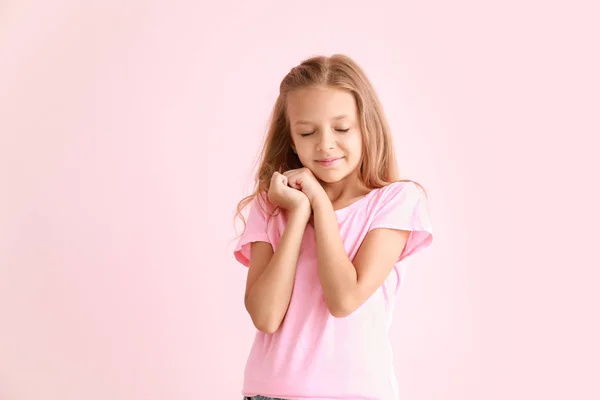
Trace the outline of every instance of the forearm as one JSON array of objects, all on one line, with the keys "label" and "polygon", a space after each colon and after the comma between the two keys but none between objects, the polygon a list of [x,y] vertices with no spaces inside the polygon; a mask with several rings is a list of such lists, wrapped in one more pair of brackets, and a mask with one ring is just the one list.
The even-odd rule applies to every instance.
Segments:
[{"label": "forearm", "polygon": [[342,241],[335,212],[329,199],[322,198],[313,200],[314,220],[317,249],[318,273],[328,308],[331,314],[337,317],[348,315],[353,308],[353,300],[357,287],[358,279],[356,269],[348,257]]},{"label": "forearm", "polygon": [[283,320],[287,311],[291,297],[300,247],[308,219],[308,216],[297,213],[290,213],[287,225],[275,252],[265,269],[250,289],[246,301],[246,307],[256,327],[262,331],[269,333],[276,331]]}]

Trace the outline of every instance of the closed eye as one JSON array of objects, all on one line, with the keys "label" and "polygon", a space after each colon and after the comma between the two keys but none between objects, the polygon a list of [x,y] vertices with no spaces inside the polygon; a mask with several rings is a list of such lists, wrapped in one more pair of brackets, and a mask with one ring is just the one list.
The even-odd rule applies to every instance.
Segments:
[{"label": "closed eye", "polygon": [[[336,131],[344,133],[348,132],[351,129],[349,128],[345,129],[336,129]],[[313,134],[315,132],[307,132],[309,133],[304,133],[300,134],[301,137],[305,137]]]}]

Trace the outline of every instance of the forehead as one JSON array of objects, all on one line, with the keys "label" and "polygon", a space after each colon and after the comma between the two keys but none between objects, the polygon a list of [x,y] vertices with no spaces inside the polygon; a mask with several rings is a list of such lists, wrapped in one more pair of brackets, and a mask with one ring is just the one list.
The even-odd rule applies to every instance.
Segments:
[{"label": "forehead", "polygon": [[289,93],[287,99],[287,114],[292,124],[302,121],[316,123],[329,121],[341,115],[347,115],[352,119],[356,117],[357,108],[354,97],[349,91],[326,87],[312,87],[308,88],[295,90]]}]

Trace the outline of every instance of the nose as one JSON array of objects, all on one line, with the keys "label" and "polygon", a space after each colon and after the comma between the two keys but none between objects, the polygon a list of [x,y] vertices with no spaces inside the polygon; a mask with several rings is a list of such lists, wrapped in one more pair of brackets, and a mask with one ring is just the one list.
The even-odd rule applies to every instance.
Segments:
[{"label": "nose", "polygon": [[335,143],[335,139],[333,134],[330,129],[325,129],[323,130],[322,130],[317,143],[317,150],[320,151],[327,151],[334,148]]}]

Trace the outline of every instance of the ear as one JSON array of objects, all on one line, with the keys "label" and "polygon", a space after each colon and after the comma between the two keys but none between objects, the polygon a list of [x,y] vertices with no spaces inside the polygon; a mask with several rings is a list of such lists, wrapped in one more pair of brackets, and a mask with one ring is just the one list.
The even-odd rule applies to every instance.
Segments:
[{"label": "ear", "polygon": [[292,149],[295,154],[297,154],[296,148],[294,144],[292,142],[291,147]]}]

